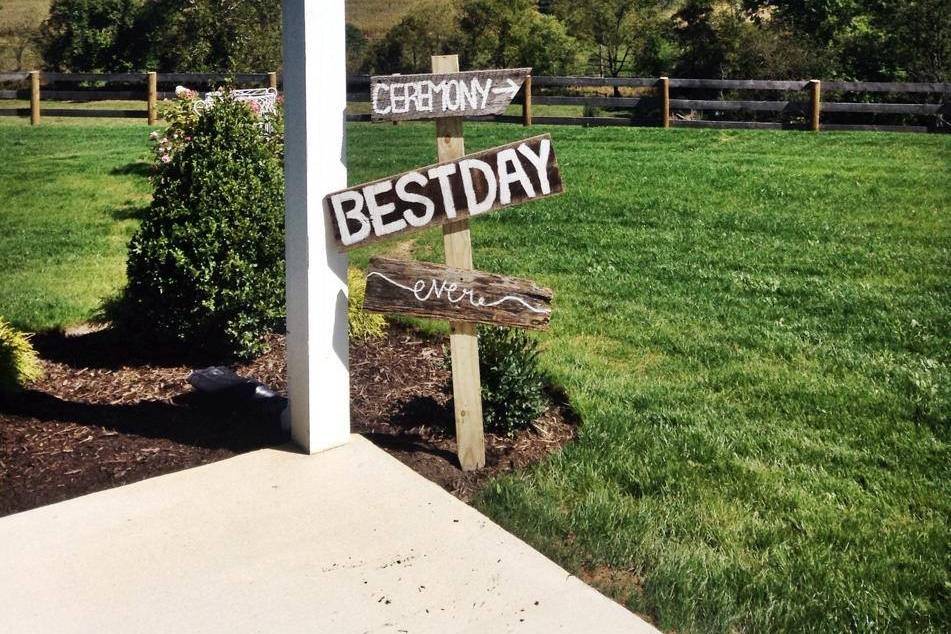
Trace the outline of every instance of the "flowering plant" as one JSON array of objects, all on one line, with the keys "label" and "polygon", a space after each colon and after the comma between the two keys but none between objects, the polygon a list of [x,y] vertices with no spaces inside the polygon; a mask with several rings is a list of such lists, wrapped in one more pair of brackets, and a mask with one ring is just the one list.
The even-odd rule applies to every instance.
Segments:
[{"label": "flowering plant", "polygon": [[177,86],[175,90],[175,99],[162,101],[161,117],[169,124],[165,132],[153,131],[150,135],[158,169],[171,162],[175,154],[181,151],[193,139],[188,131],[194,128],[205,109],[213,107],[217,100],[223,99],[243,101],[247,106],[261,121],[261,127],[264,132],[264,143],[274,146],[279,156],[283,156],[283,98],[277,97],[274,108],[267,110],[263,109],[257,100],[244,100],[239,95],[241,91],[235,91],[225,88],[213,92],[204,100],[200,99],[199,93],[184,86]]}]

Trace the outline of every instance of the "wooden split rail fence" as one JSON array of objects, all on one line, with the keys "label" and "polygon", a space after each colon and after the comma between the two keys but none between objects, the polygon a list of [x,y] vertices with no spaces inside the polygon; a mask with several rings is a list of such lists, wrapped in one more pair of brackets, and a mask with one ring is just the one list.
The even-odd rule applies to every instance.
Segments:
[{"label": "wooden split rail fence", "polygon": [[[548,125],[698,127],[770,129],[879,130],[908,132],[949,131],[951,116],[951,83],[738,80],[654,78],[564,77],[528,77],[516,102],[522,105],[521,116],[501,115],[481,118],[500,122]],[[30,108],[0,108],[0,116],[24,116],[37,125],[43,116],[70,117],[129,117],[146,119],[150,126],[158,120],[157,101],[174,93],[159,91],[159,85],[209,86],[229,80],[235,86],[279,86],[278,73],[227,74],[217,73],[48,73],[34,72],[0,73],[0,99],[30,99]],[[146,109],[42,108],[42,100],[61,101],[143,100]],[[532,106],[572,106],[623,111],[622,116],[534,116]],[[348,102],[369,103],[370,76],[348,77]],[[630,93],[621,97],[598,94],[576,94],[580,91],[600,91],[607,90]],[[722,93],[741,94],[755,93],[755,99],[723,99]],[[739,113],[761,117],[764,113],[774,120],[737,120]],[[348,121],[369,121],[369,114],[348,114]],[[899,117],[898,122],[867,121],[880,116]],[[19,83],[28,87],[1,89]],[[763,95],[777,95],[776,99],[762,99]],[[108,85],[120,85],[122,89],[110,90]],[[888,101],[897,94],[902,102]],[[711,92],[722,98],[709,98]]]},{"label": "wooden split rail fence", "polygon": [[[0,87],[6,84],[29,83],[26,89],[0,89],[0,99],[30,99],[30,108],[0,108],[0,116],[14,116],[29,117],[34,125],[39,125],[42,116],[110,118],[143,118],[150,125],[155,125],[159,118],[157,100],[174,96],[174,91],[159,91],[159,84],[183,84],[189,86],[210,86],[217,83],[230,82],[236,86],[255,86],[278,87],[278,74],[273,72],[240,74],[201,73],[63,73],[32,71],[0,73]],[[82,102],[109,101],[144,101],[145,109],[61,108],[42,108],[42,99],[53,101]],[[108,89],[109,84],[120,85],[122,89]],[[73,86],[66,90],[61,86]]]}]

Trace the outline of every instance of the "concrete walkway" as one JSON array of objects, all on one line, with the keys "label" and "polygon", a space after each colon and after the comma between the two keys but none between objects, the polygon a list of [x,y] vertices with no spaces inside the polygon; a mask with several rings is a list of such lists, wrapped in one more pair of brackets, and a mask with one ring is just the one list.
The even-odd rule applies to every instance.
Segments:
[{"label": "concrete walkway", "polygon": [[531,548],[360,437],[354,436],[349,445],[311,458],[284,450],[266,450],[0,519],[0,630],[14,632],[324,632],[328,633],[415,632],[653,632],[651,626],[578,580]]}]

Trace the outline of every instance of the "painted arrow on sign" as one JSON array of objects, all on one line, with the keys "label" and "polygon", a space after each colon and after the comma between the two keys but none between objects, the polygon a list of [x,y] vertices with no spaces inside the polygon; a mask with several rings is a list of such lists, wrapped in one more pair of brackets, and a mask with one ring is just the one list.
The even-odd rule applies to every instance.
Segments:
[{"label": "painted arrow on sign", "polygon": [[485,70],[443,74],[372,76],[370,89],[371,103],[371,120],[378,121],[411,120],[451,117],[494,115],[503,113],[520,89],[526,78],[531,72],[531,68]]},{"label": "painted arrow on sign", "polygon": [[521,84],[515,82],[510,78],[507,79],[508,86],[504,87],[493,87],[491,91],[495,94],[499,94],[508,95],[509,100],[513,99],[521,87]]}]

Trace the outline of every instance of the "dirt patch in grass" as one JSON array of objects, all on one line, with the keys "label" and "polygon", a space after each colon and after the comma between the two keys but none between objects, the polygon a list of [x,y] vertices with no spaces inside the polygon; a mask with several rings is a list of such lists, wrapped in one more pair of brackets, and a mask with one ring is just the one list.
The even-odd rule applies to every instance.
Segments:
[{"label": "dirt patch in grass", "polygon": [[[214,364],[214,360],[200,357],[184,358],[177,351],[154,349],[142,354],[119,339],[113,330],[91,330],[37,337],[35,343],[44,361],[45,377],[20,394],[0,396],[0,516],[230,457],[248,451],[284,443],[288,436],[281,430],[278,403],[260,406],[211,399],[194,391],[186,381],[192,370]],[[575,421],[563,399],[557,398],[533,427],[512,438],[487,435],[487,468],[477,473],[462,473],[456,461],[449,371],[443,365],[442,341],[396,326],[380,341],[351,346],[351,404],[353,428],[424,476],[466,501],[493,474],[529,466],[574,437]],[[283,393],[285,389],[284,338],[274,336],[270,352],[250,363],[231,366],[241,375],[256,379]]]}]

